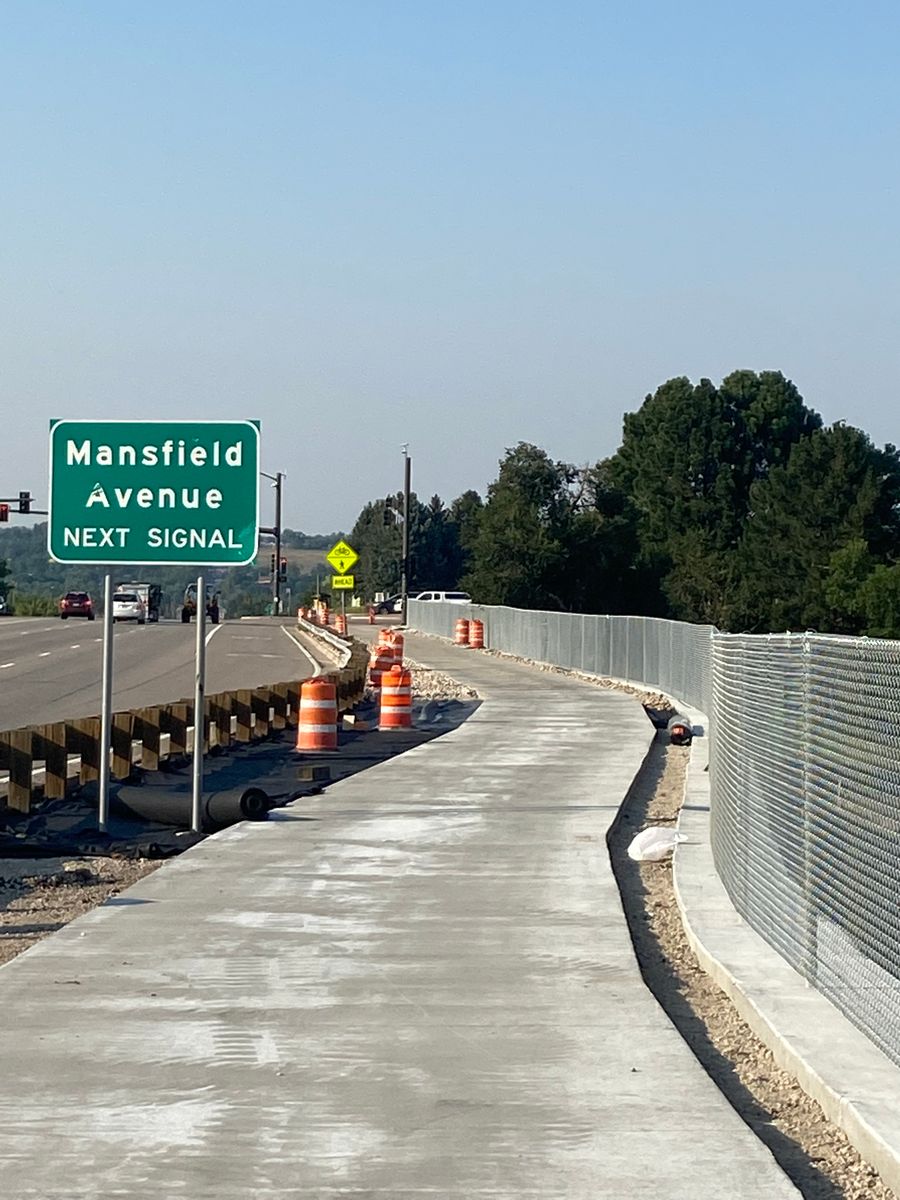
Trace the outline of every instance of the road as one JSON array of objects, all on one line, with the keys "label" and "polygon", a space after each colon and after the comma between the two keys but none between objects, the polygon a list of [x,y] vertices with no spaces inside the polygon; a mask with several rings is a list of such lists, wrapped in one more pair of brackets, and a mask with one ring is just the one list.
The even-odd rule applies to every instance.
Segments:
[{"label": "road", "polygon": [[[0,618],[0,730],[97,714],[100,710],[102,622],[71,619],[65,622],[51,618]],[[118,624],[114,631],[113,707],[117,710],[179,700],[193,695],[196,626],[164,621],[153,625]],[[288,633],[294,630],[290,620],[256,619],[226,622],[207,628],[207,693],[305,677],[313,671],[310,660]]]}]

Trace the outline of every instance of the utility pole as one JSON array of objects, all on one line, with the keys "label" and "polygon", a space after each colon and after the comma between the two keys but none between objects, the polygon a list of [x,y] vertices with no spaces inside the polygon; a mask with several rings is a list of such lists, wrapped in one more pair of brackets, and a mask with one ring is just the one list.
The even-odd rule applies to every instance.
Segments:
[{"label": "utility pole", "polygon": [[260,527],[260,532],[275,535],[275,563],[272,575],[273,615],[281,615],[281,547],[282,525],[282,500],[284,473],[279,471],[274,475],[260,470],[261,475],[272,481],[275,492],[275,525],[271,527]]},{"label": "utility pole", "polygon": [[401,603],[402,623],[406,625],[409,557],[409,524],[411,469],[411,459],[408,452],[408,443],[402,445],[404,461],[404,476],[401,562]]}]

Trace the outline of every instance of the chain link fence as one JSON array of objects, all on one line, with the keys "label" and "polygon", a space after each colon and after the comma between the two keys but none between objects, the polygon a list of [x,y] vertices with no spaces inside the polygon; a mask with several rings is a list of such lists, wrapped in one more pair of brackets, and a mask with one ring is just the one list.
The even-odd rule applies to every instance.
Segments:
[{"label": "chain link fence", "polygon": [[898,1065],[900,1057],[900,642],[804,634],[729,635],[712,628],[650,618],[589,615],[410,601],[409,626],[424,632],[452,638],[458,617],[483,620],[486,647],[531,660],[642,684],[704,711],[709,718],[712,846],[717,868],[737,910],[796,969],[835,1004]]},{"label": "chain link fence", "polygon": [[876,1043],[894,1062],[900,1064],[900,716],[900,642],[809,635],[716,635],[713,639],[713,708],[716,732],[711,744],[712,834],[715,863],[736,907],[754,928]]},{"label": "chain link fence", "polygon": [[484,623],[486,647],[531,660],[641,684],[679,698],[708,713],[711,694],[711,626],[699,626],[653,618],[576,614],[473,605],[445,604],[426,601],[409,601],[408,624],[421,632],[452,638],[457,618],[478,619]]}]

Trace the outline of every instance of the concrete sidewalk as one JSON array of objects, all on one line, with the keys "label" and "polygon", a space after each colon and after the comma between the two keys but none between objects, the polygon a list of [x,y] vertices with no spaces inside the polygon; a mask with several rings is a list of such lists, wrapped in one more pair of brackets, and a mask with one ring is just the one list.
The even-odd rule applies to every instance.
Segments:
[{"label": "concrete sidewalk", "polygon": [[798,1194],[705,1075],[640,980],[608,859],[604,837],[654,734],[636,701],[568,678],[454,648],[436,640],[408,637],[408,655],[477,687],[485,701],[469,721],[446,736],[337,784],[265,824],[240,826],[214,837],[1,968],[0,1190],[4,1199],[141,1197],[264,1200],[277,1197],[466,1200],[473,1198],[776,1200]]}]

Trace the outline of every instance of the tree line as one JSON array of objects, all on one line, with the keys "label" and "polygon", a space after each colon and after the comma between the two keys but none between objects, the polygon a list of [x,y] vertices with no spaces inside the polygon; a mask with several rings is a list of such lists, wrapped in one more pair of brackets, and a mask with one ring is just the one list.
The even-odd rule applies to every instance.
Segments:
[{"label": "tree line", "polygon": [[[758,632],[813,629],[823,632],[900,638],[900,458],[894,446],[876,447],[864,431],[839,421],[828,427],[781,372],[734,371],[717,385],[707,379],[671,378],[624,418],[621,446],[612,456],[583,466],[554,460],[542,448],[523,442],[507,450],[484,498],[470,489],[446,506],[439,496],[410,498],[408,590],[465,588],[478,602],[536,609],[662,616],[717,625],[721,630]],[[313,535],[283,530],[282,546],[322,551],[322,570],[291,566],[287,583],[293,603],[307,603],[316,590],[318,574],[327,579],[324,553],[343,535],[358,552],[356,593],[366,600],[400,590],[403,497],[399,494],[365,504],[351,532]],[[21,612],[31,600],[55,612],[55,597],[72,588],[101,592],[103,567],[66,567],[47,560],[45,525],[0,530],[0,598],[12,593]],[[227,612],[235,616],[265,613],[271,594],[256,565],[212,572]],[[196,570],[170,567],[151,570],[175,606]],[[149,568],[122,567],[117,577],[148,578]]]},{"label": "tree line", "polygon": [[[543,449],[525,442],[507,450],[485,498],[470,490],[446,507],[437,495],[425,504],[411,497],[409,586],[416,588],[465,588],[478,602],[540,609],[664,616],[740,632],[803,630],[884,637],[900,637],[900,458],[894,446],[876,447],[864,431],[842,422],[827,426],[782,373],[742,371],[729,374],[718,386],[709,380],[670,379],[647,397],[638,411],[625,414],[621,447],[612,456],[585,466],[553,460]],[[396,591],[400,582],[400,496],[367,503],[348,538],[361,557],[355,570],[367,593]]]}]

